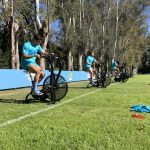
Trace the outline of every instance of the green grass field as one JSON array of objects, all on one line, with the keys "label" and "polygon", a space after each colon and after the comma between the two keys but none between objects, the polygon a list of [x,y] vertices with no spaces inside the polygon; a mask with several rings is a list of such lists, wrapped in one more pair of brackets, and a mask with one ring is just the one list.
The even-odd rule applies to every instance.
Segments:
[{"label": "green grass field", "polygon": [[129,111],[131,106],[137,104],[141,104],[150,105],[150,84],[150,75],[139,75],[129,79],[126,83],[113,83],[108,87],[103,89],[99,88],[86,88],[87,82],[73,83],[69,84],[69,90],[66,97],[58,103],[49,105],[45,103],[37,101],[33,101],[28,104],[24,104],[23,101],[30,89],[25,89],[6,91],[0,91],[0,150],[73,150],[150,150],[150,113],[142,113],[146,118],[142,120],[136,118],[132,118],[132,114],[137,113]]}]

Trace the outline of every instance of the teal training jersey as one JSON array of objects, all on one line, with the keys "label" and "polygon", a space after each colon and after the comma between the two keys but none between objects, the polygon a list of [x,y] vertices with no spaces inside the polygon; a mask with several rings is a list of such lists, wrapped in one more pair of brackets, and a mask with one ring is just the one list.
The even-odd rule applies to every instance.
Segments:
[{"label": "teal training jersey", "polygon": [[[27,43],[24,43],[22,51],[22,54],[32,55],[37,54],[42,52],[42,47],[39,45],[35,46],[31,44],[33,43],[29,42],[25,42]],[[22,58],[21,61],[22,68],[27,70],[29,65],[31,64],[35,64],[36,66],[36,57],[33,57],[28,59]]]},{"label": "teal training jersey", "polygon": [[112,61],[112,66],[111,64],[112,70],[116,69],[117,64],[113,58]]},{"label": "teal training jersey", "polygon": [[93,63],[96,61],[94,57],[92,56],[87,56],[86,60],[85,69],[91,68]]}]

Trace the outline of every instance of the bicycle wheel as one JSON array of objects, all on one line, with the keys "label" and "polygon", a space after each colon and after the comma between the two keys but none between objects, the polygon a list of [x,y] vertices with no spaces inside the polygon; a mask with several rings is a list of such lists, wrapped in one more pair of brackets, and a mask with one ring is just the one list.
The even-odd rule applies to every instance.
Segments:
[{"label": "bicycle wheel", "polygon": [[96,83],[96,87],[105,87],[103,86],[104,84],[105,77],[105,73],[103,74],[102,72],[98,72],[96,76],[97,80],[95,83]]},{"label": "bicycle wheel", "polygon": [[104,82],[104,87],[108,87],[106,86],[110,85],[111,81],[111,77],[110,76],[106,76],[106,80]]},{"label": "bicycle wheel", "polygon": [[98,87],[104,87],[104,88],[108,86],[111,82],[111,76],[110,75],[106,73],[105,76],[100,76],[102,77],[98,79]]},{"label": "bicycle wheel", "polygon": [[[60,75],[56,84],[55,82],[53,86],[50,82],[51,76],[50,74],[44,81],[43,86],[43,90],[45,94],[46,94],[48,98],[52,100],[52,95],[51,91],[54,90],[56,91],[54,91],[55,95],[55,101],[58,101],[65,97],[68,91],[68,85],[64,77]],[[58,74],[55,74],[55,79],[57,78]]]},{"label": "bicycle wheel", "polygon": [[122,82],[127,82],[128,78],[129,80],[129,76],[126,72],[125,74],[123,74]]},{"label": "bicycle wheel", "polygon": [[103,82],[101,78],[98,78],[96,83],[96,87],[103,87],[103,86],[104,80]]}]

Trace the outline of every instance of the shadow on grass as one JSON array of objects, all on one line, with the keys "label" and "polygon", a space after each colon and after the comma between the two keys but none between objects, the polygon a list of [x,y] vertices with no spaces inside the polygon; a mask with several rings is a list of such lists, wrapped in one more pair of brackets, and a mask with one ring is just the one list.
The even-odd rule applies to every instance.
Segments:
[{"label": "shadow on grass", "polygon": [[50,105],[51,101],[42,100],[34,99],[23,100],[9,99],[0,99],[0,103],[9,103],[22,104],[26,104],[39,103],[49,103]]},{"label": "shadow on grass", "polygon": [[69,85],[69,89],[87,89],[86,85],[85,87],[70,87]]}]

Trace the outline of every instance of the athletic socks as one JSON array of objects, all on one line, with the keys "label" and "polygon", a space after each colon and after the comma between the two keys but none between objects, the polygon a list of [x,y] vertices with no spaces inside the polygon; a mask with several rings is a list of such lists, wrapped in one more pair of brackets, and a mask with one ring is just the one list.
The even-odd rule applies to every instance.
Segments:
[{"label": "athletic socks", "polygon": [[33,89],[33,91],[38,91],[38,87],[36,86],[38,86],[38,82],[34,82]]}]

